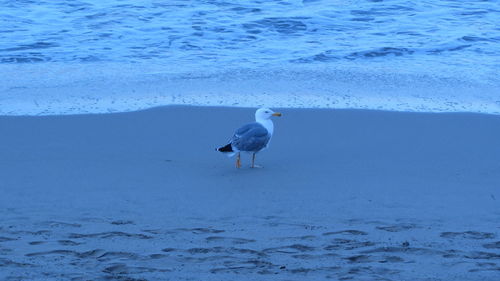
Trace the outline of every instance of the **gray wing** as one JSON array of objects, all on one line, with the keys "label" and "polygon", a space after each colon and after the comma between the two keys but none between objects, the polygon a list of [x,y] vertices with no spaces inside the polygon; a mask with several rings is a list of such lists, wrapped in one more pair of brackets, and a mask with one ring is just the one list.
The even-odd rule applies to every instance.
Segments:
[{"label": "gray wing", "polygon": [[261,150],[266,147],[270,139],[269,133],[265,127],[258,123],[250,123],[236,130],[236,131],[231,140],[231,145],[240,151],[247,151],[256,152]]}]

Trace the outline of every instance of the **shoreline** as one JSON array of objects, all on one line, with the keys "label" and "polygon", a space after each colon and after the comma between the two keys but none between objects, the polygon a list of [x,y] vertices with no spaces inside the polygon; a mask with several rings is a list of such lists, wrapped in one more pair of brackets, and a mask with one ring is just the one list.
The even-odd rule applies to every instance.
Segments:
[{"label": "shoreline", "polygon": [[[140,113],[143,112],[161,110],[171,108],[175,109],[180,108],[195,108],[218,109],[252,110],[259,108],[259,106],[211,105],[201,105],[179,104],[170,104],[168,105],[161,105],[145,108],[127,111],[92,112],[79,113],[36,115],[25,114],[21,115],[0,115],[0,118],[42,118],[63,117],[86,116],[116,115]],[[484,116],[500,116],[500,113],[477,112],[465,111],[408,111],[400,110],[382,109],[360,108],[341,108],[319,107],[268,107],[271,108],[276,108],[282,111],[287,110],[295,111],[296,110],[303,111],[301,110],[335,111],[344,112],[348,111],[357,112],[367,112],[380,113],[411,114],[434,115],[468,115],[475,116],[473,115]]]},{"label": "shoreline", "polygon": [[500,81],[459,77],[443,77],[436,75],[413,73],[392,73],[385,69],[367,70],[360,67],[331,69],[327,68],[297,67],[266,69],[239,68],[228,70],[188,70],[177,72],[159,65],[107,64],[57,64],[49,66],[45,65],[8,66],[0,65],[0,74],[5,76],[5,81],[1,86],[0,115],[63,115],[74,114],[132,112],[162,106],[208,106],[298,108],[319,108],[385,110],[405,112],[470,112],[500,114],[500,103],[496,95],[500,90]]}]

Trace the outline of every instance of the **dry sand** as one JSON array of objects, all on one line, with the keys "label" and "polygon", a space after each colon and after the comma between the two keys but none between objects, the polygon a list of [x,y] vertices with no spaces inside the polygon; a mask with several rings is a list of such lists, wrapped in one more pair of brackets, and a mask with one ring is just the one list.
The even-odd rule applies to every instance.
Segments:
[{"label": "dry sand", "polygon": [[500,116],[468,114],[423,114],[368,111],[283,109],[284,117],[275,120],[275,133],[269,149],[259,154],[257,160],[263,169],[249,169],[249,156],[245,155],[243,169],[235,170],[234,161],[213,150],[228,140],[233,130],[253,117],[253,109],[185,107],[166,107],[134,113],[43,117],[0,117],[0,280],[270,280],[437,280],[500,280]]}]

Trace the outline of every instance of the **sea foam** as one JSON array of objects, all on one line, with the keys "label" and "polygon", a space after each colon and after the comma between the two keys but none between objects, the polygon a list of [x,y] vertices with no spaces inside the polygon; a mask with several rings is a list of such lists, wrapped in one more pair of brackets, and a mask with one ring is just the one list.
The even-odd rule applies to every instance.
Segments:
[{"label": "sea foam", "polygon": [[481,82],[466,79],[409,74],[400,71],[393,73],[381,70],[367,71],[361,68],[341,69],[305,67],[265,69],[226,69],[218,71],[187,71],[180,73],[174,68],[151,65],[125,64],[53,64],[50,69],[46,64],[33,65],[0,65],[0,73],[5,78],[0,88],[0,115],[46,115],[104,113],[136,111],[158,106],[177,105],[254,107],[267,106],[277,108],[310,108],[367,109],[418,112],[469,112],[500,114],[500,84],[493,81]]}]

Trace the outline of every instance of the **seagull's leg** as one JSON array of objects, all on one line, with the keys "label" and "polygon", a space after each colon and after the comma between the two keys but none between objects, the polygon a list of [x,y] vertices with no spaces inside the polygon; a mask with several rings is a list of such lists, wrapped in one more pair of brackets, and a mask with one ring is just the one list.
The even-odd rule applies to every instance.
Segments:
[{"label": "seagull's leg", "polygon": [[242,167],[241,166],[240,154],[239,151],[237,155],[236,166],[238,168]]},{"label": "seagull's leg", "polygon": [[253,153],[252,162],[251,168],[262,168],[262,166],[258,165],[255,164],[256,153]]}]

